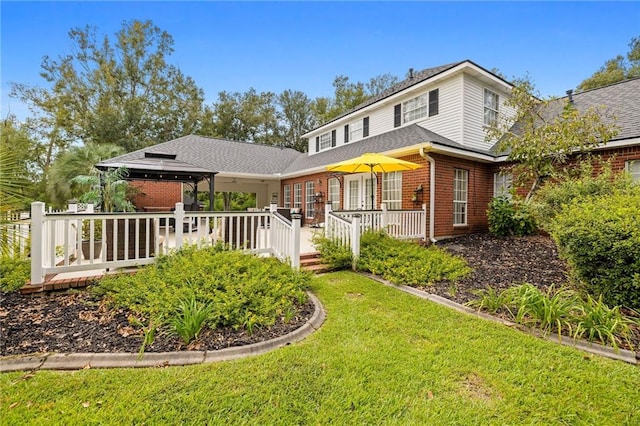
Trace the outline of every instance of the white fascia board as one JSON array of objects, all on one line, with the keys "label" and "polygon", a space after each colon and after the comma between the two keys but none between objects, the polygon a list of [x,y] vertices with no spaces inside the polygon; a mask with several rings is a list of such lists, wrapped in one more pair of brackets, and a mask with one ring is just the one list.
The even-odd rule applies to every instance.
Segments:
[{"label": "white fascia board", "polygon": [[636,137],[634,138],[630,138],[618,140],[609,141],[608,143],[604,144],[598,146],[595,150],[599,150],[608,149],[631,146],[640,145],[640,137]]},{"label": "white fascia board", "polygon": [[466,61],[451,68],[403,90],[378,101],[361,109],[354,111],[350,114],[339,119],[327,123],[303,135],[304,139],[316,134],[322,134],[336,126],[338,126],[345,122],[351,122],[356,114],[364,114],[378,108],[383,105],[393,103],[399,98],[404,96],[411,91],[417,91],[428,85],[451,76],[466,69],[470,69],[487,77],[506,90],[510,90],[511,86],[479,67],[468,61]]},{"label": "white fascia board", "polygon": [[277,181],[281,179],[281,174],[262,174],[227,172],[219,172],[215,177],[216,179],[223,178],[253,179],[263,180],[268,181]]}]

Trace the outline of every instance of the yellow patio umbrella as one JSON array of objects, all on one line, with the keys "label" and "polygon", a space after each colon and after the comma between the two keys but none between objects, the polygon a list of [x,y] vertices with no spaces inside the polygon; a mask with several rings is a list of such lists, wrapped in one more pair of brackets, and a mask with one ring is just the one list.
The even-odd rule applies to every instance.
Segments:
[{"label": "yellow patio umbrella", "polygon": [[377,153],[366,153],[361,156],[326,166],[326,170],[336,172],[357,173],[370,172],[372,176],[371,183],[371,202],[372,210],[374,207],[374,192],[373,173],[386,173],[399,171],[414,170],[423,166],[422,165]]}]

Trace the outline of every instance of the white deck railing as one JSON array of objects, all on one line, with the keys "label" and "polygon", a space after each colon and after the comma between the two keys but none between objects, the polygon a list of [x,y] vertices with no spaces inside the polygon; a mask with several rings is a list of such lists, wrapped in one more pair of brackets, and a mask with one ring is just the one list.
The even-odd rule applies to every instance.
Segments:
[{"label": "white deck railing", "polygon": [[[329,217],[329,212],[335,215],[348,220],[352,219],[354,215],[359,215],[361,219],[360,223],[361,233],[370,230],[384,230],[391,236],[398,239],[426,239],[426,223],[427,217],[425,204],[418,210],[387,210],[383,202],[381,210],[363,211],[358,210],[354,211],[332,211],[329,203],[325,212],[325,217]],[[335,222],[325,224],[326,228],[330,229]]]},{"label": "white deck railing", "polygon": [[300,233],[300,216],[295,214],[290,222],[283,219],[273,211],[261,212],[185,212],[182,203],[176,204],[174,212],[154,213],[45,213],[44,203],[37,202],[32,204],[31,236],[31,284],[41,284],[46,274],[138,266],[153,263],[157,256],[191,243],[200,246],[222,242],[236,249],[246,250],[255,253],[267,253],[289,262],[294,267],[299,267]]},{"label": "white deck railing", "polygon": [[2,255],[11,257],[23,255],[27,252],[28,246],[28,241],[30,226],[29,212],[6,212],[0,218],[0,240],[3,251]]},{"label": "white deck railing", "polygon": [[336,241],[346,247],[351,247],[352,221],[353,215],[349,218],[343,217],[338,215],[330,211],[325,215],[325,235],[326,237]]}]

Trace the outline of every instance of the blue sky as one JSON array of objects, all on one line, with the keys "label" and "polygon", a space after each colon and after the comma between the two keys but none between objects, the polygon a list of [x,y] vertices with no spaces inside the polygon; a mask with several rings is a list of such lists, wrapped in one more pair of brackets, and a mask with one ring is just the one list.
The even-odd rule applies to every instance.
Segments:
[{"label": "blue sky", "polygon": [[353,81],[367,81],[370,77],[389,72],[402,78],[410,67],[417,70],[469,58],[487,69],[496,67],[509,77],[530,73],[542,95],[562,95],[598,69],[606,60],[627,52],[631,37],[640,36],[640,2],[292,2],[2,2],[0,6],[1,22],[1,110],[3,119],[9,111],[23,119],[30,113],[19,101],[8,97],[9,81],[45,85],[39,74],[42,57],[69,53],[71,46],[67,33],[71,28],[96,25],[100,34],[114,35],[124,20],[149,19],[173,36],[175,52],[169,61],[177,65],[205,91],[207,103],[214,102],[219,91],[245,91],[251,87],[259,91],[301,90],[311,97],[331,95],[333,77],[346,74]]}]

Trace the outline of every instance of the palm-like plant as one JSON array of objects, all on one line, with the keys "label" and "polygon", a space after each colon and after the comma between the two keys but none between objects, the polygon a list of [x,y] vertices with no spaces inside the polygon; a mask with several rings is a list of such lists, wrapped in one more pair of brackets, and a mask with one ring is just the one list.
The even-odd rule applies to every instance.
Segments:
[{"label": "palm-like plant", "polygon": [[94,168],[92,174],[77,176],[71,180],[83,187],[90,188],[79,197],[79,201],[85,203],[91,203],[99,207],[104,212],[125,211],[135,211],[135,207],[127,197],[129,182],[125,179],[129,173],[126,167],[121,167],[101,172]]},{"label": "palm-like plant", "polygon": [[81,182],[86,182],[86,179],[75,180],[75,176],[89,176],[97,174],[94,165],[104,160],[120,155],[124,153],[124,148],[111,144],[104,144],[90,143],[83,146],[73,147],[68,151],[59,155],[51,167],[47,175],[47,193],[51,202],[56,205],[60,206],[64,206],[69,199],[78,198],[87,190],[87,185]]}]

